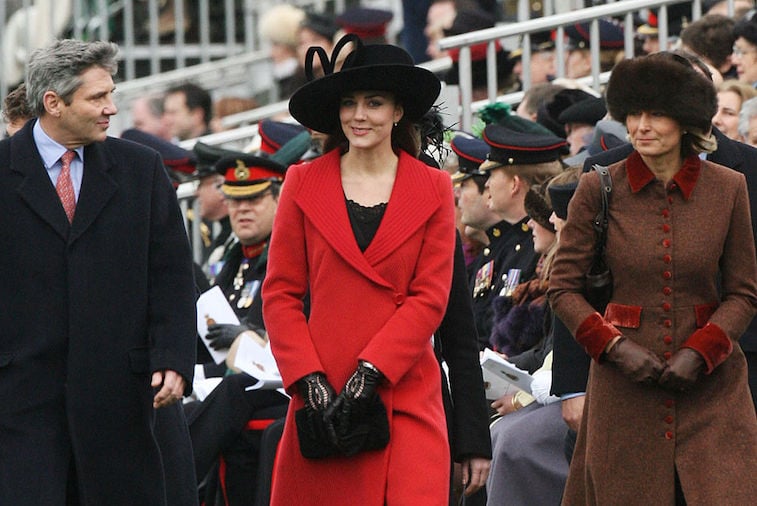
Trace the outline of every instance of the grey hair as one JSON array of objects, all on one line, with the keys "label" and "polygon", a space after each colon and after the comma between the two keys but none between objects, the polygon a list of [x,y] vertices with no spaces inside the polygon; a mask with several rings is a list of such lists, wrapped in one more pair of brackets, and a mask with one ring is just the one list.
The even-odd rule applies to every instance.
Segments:
[{"label": "grey hair", "polygon": [[48,91],[52,91],[59,95],[66,105],[70,104],[73,95],[81,85],[80,75],[91,67],[100,67],[106,70],[113,76],[118,70],[118,46],[114,43],[103,41],[86,42],[72,39],[65,39],[57,41],[46,47],[35,50],[31,55],[27,67],[27,101],[30,109],[36,116],[42,116],[45,112],[43,96]]},{"label": "grey hair", "polygon": [[744,101],[741,107],[739,115],[738,133],[745,139],[748,137],[749,131],[749,125],[751,118],[757,116],[757,96],[748,100]]}]

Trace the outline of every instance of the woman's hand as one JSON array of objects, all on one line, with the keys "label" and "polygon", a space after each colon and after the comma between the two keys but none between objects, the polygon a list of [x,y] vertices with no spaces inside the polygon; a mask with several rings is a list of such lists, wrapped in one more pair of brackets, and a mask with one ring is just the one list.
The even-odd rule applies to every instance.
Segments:
[{"label": "woman's hand", "polygon": [[666,367],[666,364],[658,357],[645,347],[639,345],[631,340],[621,336],[611,347],[606,354],[606,360],[616,367],[633,382],[651,385],[657,383]]},{"label": "woman's hand", "polygon": [[677,352],[668,360],[666,369],[659,378],[659,384],[668,390],[685,391],[692,387],[696,382],[705,365],[703,357],[696,351],[690,348],[682,348]]},{"label": "woman's hand", "polygon": [[521,407],[515,398],[514,394],[505,394],[491,403],[491,408],[495,410],[500,416],[504,416],[515,411]]}]

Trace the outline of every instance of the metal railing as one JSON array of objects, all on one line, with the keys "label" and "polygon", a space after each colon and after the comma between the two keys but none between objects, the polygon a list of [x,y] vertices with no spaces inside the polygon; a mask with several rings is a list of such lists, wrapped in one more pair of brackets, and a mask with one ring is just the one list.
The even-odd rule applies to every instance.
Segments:
[{"label": "metal railing", "polygon": [[[609,17],[624,17],[624,47],[626,56],[631,57],[634,53],[634,32],[633,15],[645,9],[658,8],[659,38],[662,47],[666,47],[669,39],[667,10],[668,6],[692,1],[692,18],[696,21],[701,15],[701,0],[638,0],[625,0],[607,4],[553,15],[445,38],[439,41],[439,47],[444,50],[460,49],[459,69],[460,75],[459,80],[461,113],[460,124],[463,130],[470,130],[473,120],[472,97],[471,46],[487,43],[487,93],[489,102],[496,102],[498,93],[496,79],[496,40],[522,36],[523,61],[529,61],[531,56],[530,34],[551,30],[556,30],[556,45],[558,77],[564,76],[564,61],[562,57],[565,51],[564,27],[580,22],[590,22],[590,39],[592,68],[591,75],[591,85],[595,90],[600,90],[599,37],[599,19]],[[530,82],[529,65],[523,65],[523,77],[524,89],[528,89]]]},{"label": "metal railing", "polygon": [[[278,4],[288,4],[321,12],[342,12],[348,5],[358,4],[360,0],[0,0],[0,56],[0,96],[4,97],[10,88],[23,81],[24,65],[32,50],[47,44],[56,38],[71,37],[83,40],[110,40],[118,43],[122,51],[122,63],[118,80],[126,81],[228,57],[266,49],[259,37],[258,22],[265,11]],[[377,0],[383,4],[395,6],[401,0]]]}]

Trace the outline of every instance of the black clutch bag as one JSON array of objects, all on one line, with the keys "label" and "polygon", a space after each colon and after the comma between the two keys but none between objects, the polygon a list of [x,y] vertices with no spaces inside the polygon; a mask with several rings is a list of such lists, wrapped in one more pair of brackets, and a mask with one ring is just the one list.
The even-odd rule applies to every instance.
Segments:
[{"label": "black clutch bag", "polygon": [[345,427],[337,427],[338,444],[333,444],[328,435],[322,414],[306,408],[301,408],[295,412],[295,421],[301,454],[307,459],[322,459],[337,455],[346,456],[352,456],[364,451],[378,450],[386,447],[389,441],[389,428],[387,415],[385,407],[378,394],[364,411],[357,416],[353,416],[349,425]]},{"label": "black clutch bag", "polygon": [[339,454],[339,448],[330,442],[328,436],[322,414],[307,408],[301,408],[295,412],[295,421],[301,454],[306,458],[311,459],[322,459]]},{"label": "black clutch bag", "polygon": [[349,426],[345,428],[337,428],[339,441],[338,445],[343,456],[352,456],[362,452],[382,449],[386,447],[389,441],[389,429],[386,408],[377,394],[374,399],[360,415],[353,418]]},{"label": "black clutch bag", "polygon": [[606,261],[606,247],[608,223],[609,197],[612,191],[612,181],[607,168],[599,165],[594,165],[593,169],[598,173],[600,179],[601,201],[600,209],[594,220],[594,228],[597,235],[594,258],[586,276],[586,299],[598,312],[603,313],[612,295],[613,281],[612,274]]}]

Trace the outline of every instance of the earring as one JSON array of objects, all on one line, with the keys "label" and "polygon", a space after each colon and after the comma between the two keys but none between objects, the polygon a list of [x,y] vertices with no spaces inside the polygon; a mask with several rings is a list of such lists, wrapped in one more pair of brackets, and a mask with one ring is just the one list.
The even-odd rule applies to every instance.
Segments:
[{"label": "earring", "polygon": [[397,127],[398,126],[398,122],[394,122],[394,127]]}]

